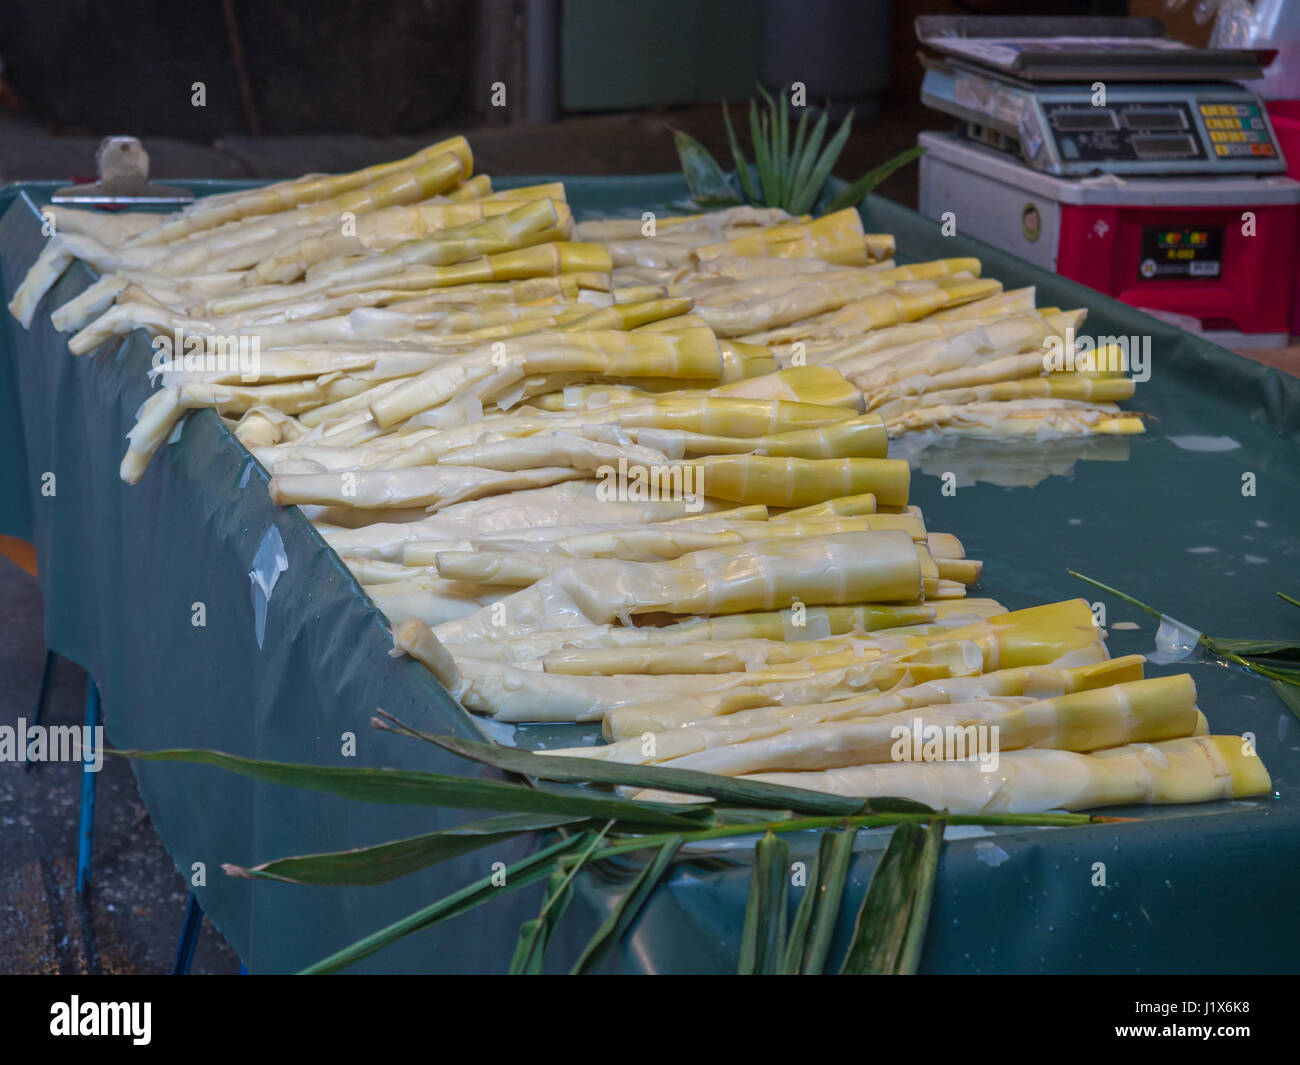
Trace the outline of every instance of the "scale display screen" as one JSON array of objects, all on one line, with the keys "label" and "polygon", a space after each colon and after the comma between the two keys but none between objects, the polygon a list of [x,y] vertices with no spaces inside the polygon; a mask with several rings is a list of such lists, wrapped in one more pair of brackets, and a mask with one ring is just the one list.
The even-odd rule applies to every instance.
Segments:
[{"label": "scale display screen", "polygon": [[1141,256],[1139,262],[1138,275],[1141,280],[1162,280],[1172,278],[1221,278],[1224,238],[1224,226],[1145,226],[1142,231]]},{"label": "scale display screen", "polygon": [[1143,134],[1132,137],[1132,145],[1138,159],[1172,159],[1191,158],[1199,155],[1198,145],[1195,139],[1187,134]]},{"label": "scale display screen", "polygon": [[1068,163],[1094,164],[1099,167],[1119,161],[1148,162],[1198,160],[1210,157],[1194,124],[1189,104],[1118,101],[1097,107],[1083,107],[1076,103],[1048,101],[1043,105],[1062,159]]},{"label": "scale display screen", "polygon": [[1052,124],[1056,129],[1066,132],[1105,130],[1112,130],[1116,128],[1116,122],[1114,114],[1108,110],[1096,109],[1087,111],[1056,111],[1052,117]]},{"label": "scale display screen", "polygon": [[1154,131],[1187,129],[1186,115],[1181,111],[1176,109],[1127,108],[1123,113],[1123,118],[1126,128],[1133,130]]}]

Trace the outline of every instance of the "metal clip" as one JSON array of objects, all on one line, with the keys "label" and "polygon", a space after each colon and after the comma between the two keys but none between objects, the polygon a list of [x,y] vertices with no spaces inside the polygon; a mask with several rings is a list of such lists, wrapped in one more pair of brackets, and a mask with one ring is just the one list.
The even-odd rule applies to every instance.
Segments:
[{"label": "metal clip", "polygon": [[133,136],[108,136],[102,141],[96,153],[99,181],[95,183],[69,186],[58,190],[52,198],[52,202],[98,205],[182,204],[194,201],[194,195],[186,189],[148,183],[149,157],[139,140]]}]

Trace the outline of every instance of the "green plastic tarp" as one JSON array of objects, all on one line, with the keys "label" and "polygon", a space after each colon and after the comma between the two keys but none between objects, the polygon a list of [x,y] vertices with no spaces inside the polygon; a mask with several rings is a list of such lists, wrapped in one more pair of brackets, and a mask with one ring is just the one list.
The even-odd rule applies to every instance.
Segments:
[{"label": "green plastic tarp", "polygon": [[[86,667],[102,687],[108,740],[118,747],[202,746],[282,761],[388,766],[475,775],[480,768],[367,726],[376,705],[426,730],[476,737],[476,724],[416,662],[391,658],[386,622],[298,510],[271,505],[264,472],[209,410],[192,414],[135,487],[118,480],[124,437],[148,391],[149,343],[138,333],[74,359],[47,315],[94,276],[76,263],[47,296],[29,331],[0,315],[0,531],[32,540],[37,548],[49,646]],[[1111,628],[1113,655],[1154,650],[1155,621],[1068,577],[1069,567],[1123,589],[1216,636],[1298,635],[1300,615],[1273,592],[1300,593],[1300,388],[1298,382],[963,236],[944,237],[934,222],[877,198],[862,209],[868,230],[894,233],[901,261],[974,254],[1005,286],[1036,285],[1039,306],[1088,307],[1086,333],[1151,339],[1152,372],[1128,406],[1149,415],[1148,434],[1128,440],[1030,445],[938,444],[914,455],[913,497],[933,530],[952,531],[985,566],[980,592],[1015,608],[1078,595],[1106,604]],[[1199,806],[1120,810],[1141,822],[1063,830],[949,830],[922,965],[925,972],[1290,971],[1300,955],[1300,923],[1292,903],[1300,866],[1300,724],[1260,679],[1193,657],[1150,669],[1151,674],[1190,670],[1214,733],[1249,733],[1274,778],[1274,796]],[[346,803],[193,766],[135,763],[141,792],[160,835],[187,879],[201,862],[206,884],[195,889],[205,910],[253,972],[293,971],[522,855],[528,842],[488,849],[379,888],[311,888],[226,878],[219,867],[394,839],[475,817],[459,811]],[[607,968],[628,972],[727,972],[736,964],[751,846],[743,842],[680,861]],[[360,971],[493,972],[505,969],[519,924],[536,912],[537,889],[526,890],[416,935],[357,966]],[[563,179],[578,218],[665,211],[686,197],[678,176]],[[7,301],[42,245],[39,210],[54,186],[25,184],[0,191],[0,283]],[[571,961],[623,887],[626,869],[586,876],[550,950],[555,967]],[[271,589],[263,647],[258,647],[250,569],[271,528],[279,533],[288,565]],[[833,960],[844,950],[856,906],[887,837],[862,832]],[[583,742],[589,726],[527,726],[492,734],[522,747]],[[234,183],[193,183],[197,191],[225,191]],[[54,473],[55,494],[41,494],[44,473]],[[811,854],[811,841],[795,840],[795,856]],[[343,755],[348,733],[356,737],[356,757]]]}]

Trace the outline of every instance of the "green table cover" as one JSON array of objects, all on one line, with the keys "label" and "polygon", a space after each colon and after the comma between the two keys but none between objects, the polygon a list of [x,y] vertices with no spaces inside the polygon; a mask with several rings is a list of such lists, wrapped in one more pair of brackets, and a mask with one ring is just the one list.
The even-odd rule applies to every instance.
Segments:
[{"label": "green table cover", "polygon": [[[390,658],[385,621],[298,510],[273,507],[264,488],[268,477],[209,410],[190,416],[178,441],[165,446],[139,485],[123,486],[116,471],[135,410],[148,394],[149,343],[140,332],[74,359],[47,314],[90,282],[92,273],[77,263],[48,295],[29,332],[0,315],[0,530],[36,543],[50,646],[89,669],[102,687],[109,742],[122,747],[202,746],[287,761],[482,772],[431,748],[368,729],[370,712],[379,705],[427,730],[476,736],[475,723],[417,663]],[[1151,415],[1148,435],[1136,439],[993,449],[972,444],[933,448],[918,456],[912,491],[932,530],[953,531],[985,566],[980,592],[1015,608],[1077,595],[1099,598],[1064,572],[1071,567],[1119,587],[1216,636],[1300,634],[1300,614],[1273,593],[1299,593],[1300,383],[961,235],[947,237],[920,215],[874,197],[862,208],[868,229],[896,234],[900,261],[973,254],[1006,286],[1037,285],[1039,306],[1088,307],[1087,334],[1151,337],[1154,368],[1128,406]],[[1190,669],[1215,733],[1250,733],[1273,776],[1275,795],[1257,800],[1135,810],[1142,822],[1090,828],[948,832],[921,970],[935,972],[1293,971],[1300,955],[1294,886],[1300,873],[1300,724],[1260,679],[1195,658],[1150,669],[1151,675]],[[348,803],[196,767],[136,764],[140,789],[159,833],[186,877],[203,862],[207,883],[195,888],[206,911],[254,973],[297,969],[521,855],[527,843],[489,849],[380,888],[310,888],[226,878],[219,866],[370,843],[437,828],[474,816],[463,812]],[[741,842],[681,861],[608,967],[623,972],[726,972],[736,964],[750,847]],[[536,911],[533,888],[416,935],[356,967],[368,971],[494,972],[505,969],[518,925]],[[578,217],[640,214],[684,199],[679,176],[563,179]],[[39,209],[54,186],[34,183],[0,190],[0,289],[7,301],[41,247]],[[585,877],[549,953],[556,968],[568,964],[622,889],[624,869]],[[281,534],[289,566],[272,589],[264,646],[257,648],[248,571],[272,526]],[[862,833],[832,961],[838,958],[886,834]],[[1154,620],[1111,600],[1107,622],[1137,621],[1138,630],[1111,630],[1112,654],[1152,651]],[[526,747],[581,742],[589,726],[531,726],[493,734]],[[225,191],[237,183],[193,182],[196,191]],[[43,473],[55,473],[55,495],[41,494]],[[346,732],[356,734],[356,757],[342,755]],[[206,627],[191,624],[196,602],[205,604]],[[942,493],[943,473],[954,473],[956,493]],[[1243,494],[1243,474],[1253,474],[1255,494]]]}]

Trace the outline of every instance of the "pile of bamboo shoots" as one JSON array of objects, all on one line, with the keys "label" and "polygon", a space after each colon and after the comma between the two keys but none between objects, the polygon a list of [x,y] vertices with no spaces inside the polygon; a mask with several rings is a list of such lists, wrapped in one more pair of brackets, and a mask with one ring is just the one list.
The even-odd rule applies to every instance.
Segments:
[{"label": "pile of bamboo shoots", "polygon": [[[813,219],[748,207],[683,218],[575,223],[561,183],[493,191],[460,137],[404,160],[337,177],[313,177],[202,200],[175,215],[114,215],[53,208],[55,231],[9,307],[25,325],[73,258],[90,263],[100,279],[51,315],[77,356],[139,328],[172,357],[155,361],[154,391],[138,412],[120,474],[133,483],[190,409],[214,408],[269,473],[272,499],[301,507],[394,626],[395,647],[424,663],[468,709],[504,721],[601,721],[609,745],[563,753],[696,768],[854,795],[906,796],[958,811],[1073,808],[1124,802],[1188,802],[1268,791],[1267,771],[1234,737],[1210,737],[1189,677],[1143,679],[1141,658],[1112,659],[1082,600],[1010,613],[992,600],[967,597],[982,570],[952,534],[931,530],[909,498],[909,463],[887,456],[890,438],[917,432],[993,439],[1140,433],[1141,421],[1115,405],[1133,394],[1132,379],[1104,369],[1044,370],[1044,344],[1078,327],[1084,312],[1035,307],[1032,290],[1005,292],[970,257],[897,265],[891,236],[865,234],[856,210]],[[924,755],[926,734],[996,736],[997,771],[966,757],[900,759],[902,725]]]}]

